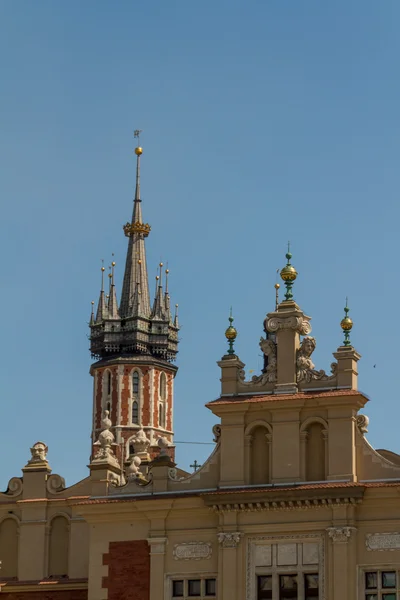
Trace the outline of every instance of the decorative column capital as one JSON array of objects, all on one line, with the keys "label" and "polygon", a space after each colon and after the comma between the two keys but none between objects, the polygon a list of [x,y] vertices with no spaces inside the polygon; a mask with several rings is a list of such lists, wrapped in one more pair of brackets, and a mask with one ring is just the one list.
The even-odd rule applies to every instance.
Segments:
[{"label": "decorative column capital", "polygon": [[239,532],[221,532],[216,535],[220,544],[224,548],[236,548],[238,545],[243,534]]},{"label": "decorative column capital", "polygon": [[150,549],[150,553],[151,555],[160,554],[165,554],[166,549],[166,545],[168,541],[167,537],[155,537],[153,538],[148,538],[147,541],[149,543]]},{"label": "decorative column capital", "polygon": [[352,532],[356,530],[356,527],[344,526],[342,527],[331,527],[327,528],[327,532],[333,543],[347,543],[351,536]]}]

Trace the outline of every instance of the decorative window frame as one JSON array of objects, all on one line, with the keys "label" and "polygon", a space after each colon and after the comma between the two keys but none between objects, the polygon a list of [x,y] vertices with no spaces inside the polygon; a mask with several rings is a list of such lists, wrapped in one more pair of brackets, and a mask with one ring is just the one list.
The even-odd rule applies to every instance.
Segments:
[{"label": "decorative window frame", "polygon": [[328,476],[329,468],[329,453],[328,438],[329,426],[328,422],[321,417],[315,416],[310,416],[301,423],[300,430],[300,475],[302,481],[307,481],[306,476],[307,445],[308,433],[308,429],[312,424],[317,423],[323,426],[322,433],[324,444],[324,449],[325,455],[324,460],[325,480]]},{"label": "decorative window frame", "polygon": [[325,537],[321,534],[302,534],[297,535],[281,535],[249,536],[247,540],[246,575],[246,600],[254,600],[257,596],[257,576],[272,573],[274,567],[259,567],[255,564],[254,551],[256,546],[278,544],[284,542],[297,544],[311,542],[318,543],[319,547],[319,565],[313,565],[281,566],[276,569],[277,574],[290,574],[301,571],[305,574],[314,572],[318,572],[319,576],[320,586],[319,594],[321,599],[325,599]]},{"label": "decorative window frame", "polygon": [[269,482],[265,483],[270,483],[272,475],[272,469],[273,461],[272,448],[273,430],[271,425],[265,420],[258,419],[249,423],[245,429],[244,435],[245,443],[245,471],[246,483],[250,485],[251,479],[251,470],[252,452],[253,432],[257,427],[262,427],[266,430],[265,434],[269,448],[268,457],[268,462]]},{"label": "decorative window frame", "polygon": [[[197,570],[197,571],[181,573],[166,573],[164,579],[164,600],[173,600],[172,591],[172,582],[175,580],[184,580],[199,579],[203,580],[208,579],[216,579],[216,596],[197,596],[193,598],[204,600],[208,598],[213,598],[217,599],[219,597],[218,582],[218,572],[214,571],[201,571]],[[187,600],[188,596],[183,596],[181,600]]]},{"label": "decorative window frame", "polygon": [[[143,375],[142,371],[138,368],[134,368],[130,371],[129,378],[129,421],[130,425],[136,427],[140,428],[142,421],[142,414],[143,392]],[[138,422],[134,423],[132,418],[133,402],[136,401],[138,405]],[[133,387],[133,377],[134,373],[138,373],[138,394],[134,396]]]},{"label": "decorative window frame", "polygon": [[[365,597],[369,590],[365,590],[365,573],[375,571],[379,572],[386,571],[395,571],[396,573],[397,582],[396,593],[400,599],[400,568],[397,562],[393,563],[363,564],[357,565],[357,585],[356,596],[357,600],[365,600]],[[390,593],[391,589],[387,589],[385,593]],[[375,593],[372,590],[371,593]]]}]

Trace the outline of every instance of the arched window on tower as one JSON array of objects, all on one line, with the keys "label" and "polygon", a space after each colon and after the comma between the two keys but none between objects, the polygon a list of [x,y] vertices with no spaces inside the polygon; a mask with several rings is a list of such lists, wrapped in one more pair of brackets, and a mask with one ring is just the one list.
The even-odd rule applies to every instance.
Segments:
[{"label": "arched window on tower", "polygon": [[160,398],[163,400],[165,400],[167,396],[167,389],[166,380],[166,376],[164,372],[162,372],[160,376]]},{"label": "arched window on tower", "polygon": [[141,391],[140,380],[140,376],[139,372],[135,370],[132,374],[132,394],[131,417],[131,422],[134,424],[140,424],[140,399]]},{"label": "arched window on tower", "polygon": [[165,407],[163,403],[161,401],[159,404],[159,427],[164,428],[165,428]]},{"label": "arched window on tower", "polygon": [[139,377],[139,373],[136,371],[135,370],[132,376],[132,393],[134,396],[138,396],[139,394],[139,382],[140,384]]},{"label": "arched window on tower", "polygon": [[133,400],[132,403],[132,423],[135,424],[139,424],[139,411],[138,402],[135,400]]},{"label": "arched window on tower", "polygon": [[112,391],[112,374],[109,370],[105,370],[103,374],[103,397],[102,414],[106,409],[111,415],[112,397],[111,395]]}]

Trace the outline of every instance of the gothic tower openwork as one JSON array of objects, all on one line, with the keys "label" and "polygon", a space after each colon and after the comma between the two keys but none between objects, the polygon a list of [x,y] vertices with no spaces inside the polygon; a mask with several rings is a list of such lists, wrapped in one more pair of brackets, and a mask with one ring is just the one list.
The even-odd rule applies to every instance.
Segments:
[{"label": "gothic tower openwork", "polygon": [[[178,368],[174,364],[178,349],[178,318],[176,305],[174,318],[171,313],[168,279],[169,271],[160,263],[156,283],[156,290],[153,304],[150,300],[145,241],[151,230],[151,226],[143,221],[140,188],[140,163],[143,150],[139,145],[135,150],[136,158],[136,185],[132,219],[122,227],[128,241],[128,245],[120,304],[118,305],[114,274],[115,262],[110,265],[108,290],[105,289],[104,280],[105,267],[102,265],[102,282],[96,315],[93,307],[90,322],[90,352],[96,361],[91,368],[91,373],[94,378],[94,400],[92,440],[96,439],[101,426],[104,412],[108,410],[112,423],[116,441],[125,459],[135,452],[135,444],[147,438],[150,456],[158,452],[157,440],[161,435],[173,444],[173,408],[174,378]],[[175,450],[171,444],[171,455]]]}]

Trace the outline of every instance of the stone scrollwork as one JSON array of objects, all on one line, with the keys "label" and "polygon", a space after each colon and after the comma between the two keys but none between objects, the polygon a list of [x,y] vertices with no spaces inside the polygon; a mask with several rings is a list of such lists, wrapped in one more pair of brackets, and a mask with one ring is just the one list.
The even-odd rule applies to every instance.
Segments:
[{"label": "stone scrollwork", "polygon": [[214,440],[212,440],[216,443],[219,443],[221,436],[221,425],[219,424],[215,424],[212,429],[212,432],[214,436]]},{"label": "stone scrollwork", "polygon": [[243,534],[239,532],[221,532],[216,535],[220,544],[224,548],[236,548],[238,545]]},{"label": "stone scrollwork", "polygon": [[57,474],[52,474],[48,479],[46,483],[46,487],[48,492],[51,493],[56,493],[61,491],[65,489],[65,482],[64,478]]},{"label": "stone scrollwork", "polygon": [[23,483],[22,478],[16,477],[12,477],[14,478],[11,478],[8,484],[7,492],[6,493],[11,496],[18,496],[22,493],[23,489]]},{"label": "stone scrollwork", "polygon": [[304,316],[299,316],[281,317],[273,316],[266,319],[265,326],[268,332],[274,333],[280,329],[292,329],[296,331],[301,335],[308,335],[311,331],[311,325],[309,321],[309,317]]},{"label": "stone scrollwork", "polygon": [[331,527],[327,529],[329,537],[331,538],[333,543],[346,543],[348,542],[352,532],[356,528],[347,526],[341,527]]},{"label": "stone scrollwork", "polygon": [[368,432],[369,419],[366,415],[362,414],[358,414],[357,417],[356,423],[359,430],[362,434],[364,434]]},{"label": "stone scrollwork", "polygon": [[316,347],[316,341],[314,337],[305,336],[303,339],[300,347],[297,352],[296,366],[297,368],[297,382],[301,382],[304,381],[308,383],[313,380],[322,380],[324,381],[332,379],[336,377],[337,367],[337,363],[332,363],[331,368],[331,375],[327,375],[324,370],[315,370],[315,366],[312,361],[311,356]]}]

